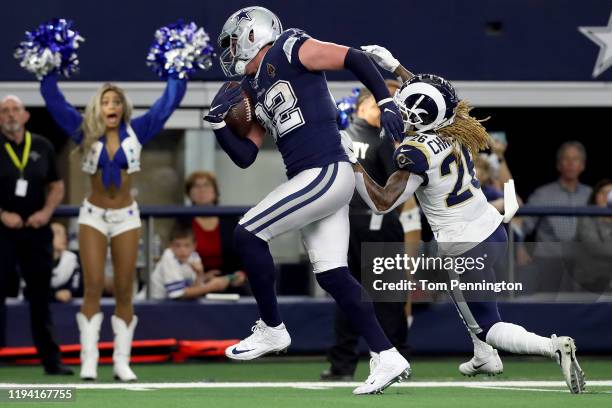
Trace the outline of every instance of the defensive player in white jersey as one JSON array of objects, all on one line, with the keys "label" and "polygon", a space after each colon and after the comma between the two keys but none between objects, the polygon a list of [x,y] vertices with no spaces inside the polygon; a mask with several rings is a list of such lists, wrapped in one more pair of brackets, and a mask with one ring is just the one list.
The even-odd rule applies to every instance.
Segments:
[{"label": "defensive player in white jersey", "polygon": [[[319,285],[334,298],[353,326],[366,340],[370,348],[378,354],[378,363],[365,383],[354,390],[355,394],[380,393],[391,384],[409,375],[409,363],[390,343],[377,321],[371,301],[362,297],[362,288],[347,268],[347,255],[349,239],[348,205],[354,191],[353,171],[344,152],[336,122],[337,111],[327,85],[325,71],[348,69],[372,92],[382,112],[381,123],[390,135],[401,140],[403,125],[400,114],[378,69],[362,51],[313,39],[301,30],[294,29],[284,30],[277,16],[263,7],[248,7],[235,12],[225,23],[219,38],[222,68],[228,77],[243,76],[241,87],[231,88],[225,84],[212,101],[211,109],[204,119],[211,125],[219,144],[236,164],[244,169],[253,163],[265,135],[272,136],[283,158],[288,179],[247,212],[234,231],[235,246],[243,261],[261,317],[253,327],[251,335],[226,350],[226,357],[239,360],[250,360],[268,353],[282,351],[290,345],[291,338],[278,309],[274,282],[275,268],[267,242],[286,231],[300,230]],[[255,106],[256,123],[245,138],[238,137],[225,124],[224,118],[231,106],[242,100],[240,88],[248,92]]]},{"label": "defensive player in white jersey", "polygon": [[[469,114],[471,108],[466,101],[459,101],[452,84],[439,76],[424,74],[413,76],[384,48],[375,46],[364,47],[379,65],[401,76],[406,81],[393,97],[403,115],[405,138],[397,147],[394,156],[397,171],[391,175],[384,187],[377,185],[357,162],[352,150],[352,142],[343,131],[343,144],[355,171],[357,191],[373,211],[384,214],[392,210],[415,194],[432,228],[440,253],[445,256],[478,257],[487,254],[484,269],[465,271],[460,280],[495,282],[493,264],[506,252],[507,234],[502,222],[503,218],[495,208],[487,202],[474,171],[473,157],[488,146],[489,136],[481,123]],[[584,373],[576,360],[574,339],[567,337],[543,337],[527,331],[523,327],[502,321],[494,299],[475,299],[473,295],[456,290],[449,292],[474,342],[474,358],[460,366],[460,371],[468,376],[480,373],[495,374],[504,370],[495,348],[518,354],[535,354],[557,359],[571,393],[582,393],[585,387]]]}]

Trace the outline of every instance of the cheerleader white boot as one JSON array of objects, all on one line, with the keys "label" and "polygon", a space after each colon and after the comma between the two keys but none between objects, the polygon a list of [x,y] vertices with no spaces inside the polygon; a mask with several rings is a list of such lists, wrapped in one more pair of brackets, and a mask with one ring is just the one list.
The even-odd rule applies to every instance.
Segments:
[{"label": "cheerleader white boot", "polygon": [[131,347],[134,331],[138,321],[137,316],[133,316],[131,323],[127,326],[124,320],[114,315],[111,318],[112,327],[114,334],[113,371],[115,379],[126,382],[136,381],[137,377],[129,366],[131,351]]},{"label": "cheerleader white boot", "polygon": [[86,316],[80,312],[76,314],[76,319],[80,334],[80,341],[81,349],[80,353],[81,365],[80,378],[84,380],[96,380],[97,376],[97,370],[99,355],[98,345],[100,329],[103,319],[103,315],[100,311],[94,315],[88,320]]}]

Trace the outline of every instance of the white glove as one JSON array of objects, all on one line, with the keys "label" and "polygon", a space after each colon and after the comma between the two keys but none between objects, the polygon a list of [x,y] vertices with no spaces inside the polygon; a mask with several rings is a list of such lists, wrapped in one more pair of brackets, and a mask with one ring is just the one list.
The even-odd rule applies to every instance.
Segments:
[{"label": "white glove", "polygon": [[386,48],[376,45],[368,45],[366,46],[361,46],[361,49],[375,61],[379,66],[388,71],[394,72],[400,64],[399,60],[393,57],[393,55]]},{"label": "white glove", "polygon": [[349,161],[353,164],[357,163],[357,159],[356,155],[354,151],[354,148],[352,140],[348,134],[348,133],[344,131],[340,131],[341,139],[341,143],[344,150],[348,157]]}]

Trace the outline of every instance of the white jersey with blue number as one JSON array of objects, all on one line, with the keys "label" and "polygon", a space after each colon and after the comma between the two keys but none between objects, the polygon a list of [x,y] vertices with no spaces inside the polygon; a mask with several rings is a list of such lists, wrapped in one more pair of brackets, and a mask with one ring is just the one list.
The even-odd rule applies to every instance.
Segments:
[{"label": "white jersey with blue number", "polygon": [[[458,146],[449,139],[433,134],[419,134],[405,138],[403,142],[396,150],[394,156],[397,167],[421,176],[424,181],[415,193],[430,225],[441,250],[450,255],[458,255],[470,249],[493,233],[502,221],[503,217],[487,200],[480,188],[480,183],[476,177],[472,158],[467,148]],[[445,246],[444,243],[453,243]]]}]

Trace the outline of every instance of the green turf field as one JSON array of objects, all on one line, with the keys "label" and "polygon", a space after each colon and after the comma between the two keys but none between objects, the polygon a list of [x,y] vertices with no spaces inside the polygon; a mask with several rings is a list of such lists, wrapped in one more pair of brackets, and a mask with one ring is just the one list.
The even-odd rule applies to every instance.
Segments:
[{"label": "green turf field", "polygon": [[[39,367],[0,366],[0,387],[9,383],[30,384],[63,384],[76,387],[76,402],[52,403],[52,407],[165,407],[302,407],[315,408],[334,407],[454,407],[472,406],[497,408],[508,407],[556,407],[612,407],[612,358],[581,358],[581,364],[587,375],[587,394],[571,395],[563,385],[559,370],[554,363],[540,359],[504,358],[505,373],[494,378],[482,377],[471,379],[460,376],[455,368],[462,361],[458,358],[432,359],[416,359],[412,362],[413,374],[411,381],[390,387],[382,396],[352,396],[351,391],[357,384],[318,382],[318,375],[327,365],[322,359],[302,359],[279,357],[250,363],[210,362],[183,364],[136,365],[134,369],[140,378],[138,383],[129,385],[113,382],[111,366],[100,366],[99,379],[96,383],[82,383],[75,377],[54,378],[43,375]],[[31,407],[43,404],[26,402],[10,403],[0,400],[0,406]],[[368,368],[365,360],[358,368],[356,380],[363,381],[367,375]]]}]

